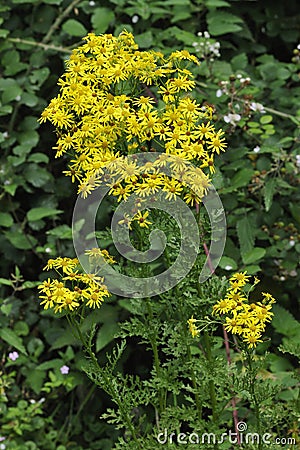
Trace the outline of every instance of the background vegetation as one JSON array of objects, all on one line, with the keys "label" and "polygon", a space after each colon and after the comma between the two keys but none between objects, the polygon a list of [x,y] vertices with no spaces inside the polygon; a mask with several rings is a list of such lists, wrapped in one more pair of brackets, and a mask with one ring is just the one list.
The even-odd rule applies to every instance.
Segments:
[{"label": "background vegetation", "polygon": [[[74,255],[70,225],[75,196],[70,180],[61,174],[65,167],[63,160],[55,160],[51,148],[57,138],[49,124],[40,126],[37,120],[50,99],[58,93],[57,81],[72,48],[79,45],[83,36],[89,32],[117,34],[125,28],[133,32],[141,49],[158,49],[166,52],[185,48],[200,58],[201,64],[197,76],[197,99],[214,105],[218,126],[227,131],[228,151],[219,158],[213,180],[226,210],[228,229],[227,243],[218,274],[227,275],[246,266],[249,272],[260,276],[264,290],[272,293],[277,300],[274,310],[275,316],[268,333],[273,340],[265,375],[279,380],[282,387],[276,398],[299,409],[299,386],[300,324],[298,290],[300,286],[299,258],[300,250],[300,177],[299,122],[300,16],[298,2],[198,0],[113,0],[108,1],[6,0],[0,4],[0,52],[1,66],[0,89],[0,160],[0,197],[1,257],[0,342],[2,357],[0,372],[0,435],[6,438],[6,449],[110,449],[120,432],[98,419],[110,404],[108,399],[91,384],[81,372],[83,357],[80,347],[63,320],[59,321],[39,307],[36,289],[42,268],[49,257]],[[101,311],[97,318],[101,333],[97,334],[96,348],[101,361],[103,351],[110,348],[117,325],[128,313],[122,302],[113,298]],[[152,365],[137,353],[132,340],[119,364],[125,369],[134,365],[141,374]],[[62,366],[69,366],[69,374],[61,373]],[[15,351],[20,355],[15,360],[10,354]],[[112,207],[107,203],[107,219]]]}]

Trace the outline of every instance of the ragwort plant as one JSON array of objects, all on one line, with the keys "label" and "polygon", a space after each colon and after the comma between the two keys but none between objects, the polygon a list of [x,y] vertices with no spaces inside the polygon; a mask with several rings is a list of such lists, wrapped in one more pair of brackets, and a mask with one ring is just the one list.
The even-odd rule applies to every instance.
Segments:
[{"label": "ragwort plant", "polygon": [[[281,403],[273,404],[279,387],[263,376],[266,356],[264,349],[268,339],[264,335],[267,324],[273,319],[272,306],[275,301],[271,294],[262,292],[260,302],[251,299],[259,281],[255,276],[253,281],[246,271],[236,273],[227,281],[214,275],[203,284],[198,281],[204,261],[210,258],[205,243],[188,275],[176,286],[154,297],[130,298],[121,301],[129,316],[119,324],[116,346],[104,364],[100,363],[94,348],[97,323],[93,323],[89,331],[83,331],[82,324],[91,311],[102,306],[103,302],[117,303],[118,299],[110,293],[101,274],[103,260],[130,276],[155,277],[158,271],[171,267],[179,251],[180,230],[175,220],[163,213],[143,205],[148,197],[153,198],[154,207],[160,191],[169,202],[182,200],[190,207],[198,221],[200,234],[204,242],[210,238],[210,225],[202,206],[202,200],[210,184],[210,174],[214,173],[214,157],[227,149],[223,131],[214,127],[214,106],[197,103],[193,93],[195,86],[193,67],[200,62],[186,50],[172,52],[168,58],[158,51],[140,51],[131,34],[124,31],[118,36],[88,34],[83,45],[73,50],[64,75],[59,81],[60,91],[42,113],[41,122],[49,120],[57,129],[56,157],[63,157],[68,165],[65,172],[78,186],[78,192],[85,200],[96,188],[106,185],[115,202],[126,202],[133,193],[138,197],[129,214],[119,218],[119,223],[131,231],[134,244],[140,251],[145,251],[150,233],[158,223],[168,239],[163,255],[157,263],[135,265],[132,261],[117,260],[113,244],[109,250],[91,248],[85,250],[91,264],[91,273],[85,273],[78,258],[61,257],[49,260],[45,269],[57,272],[39,285],[41,305],[66,318],[83,347],[89,364],[84,369],[91,380],[109,395],[113,404],[102,417],[120,432],[115,448],[137,449],[172,448],[183,443],[191,450],[204,443],[206,448],[232,448],[233,444],[239,444],[241,448],[275,448],[274,440],[284,430],[286,434],[296,419],[291,409],[289,419]],[[149,357],[143,374],[132,369],[126,373],[118,367],[129,342],[138,342],[136,349]],[[138,167],[131,155],[158,152],[158,158]],[[245,442],[241,423],[259,438]],[[161,169],[170,160],[171,174],[165,174]],[[107,229],[100,236],[112,243],[110,233]],[[269,432],[269,443],[262,442],[261,435]],[[230,432],[237,433],[229,440]],[[215,268],[210,264],[212,274]]]}]

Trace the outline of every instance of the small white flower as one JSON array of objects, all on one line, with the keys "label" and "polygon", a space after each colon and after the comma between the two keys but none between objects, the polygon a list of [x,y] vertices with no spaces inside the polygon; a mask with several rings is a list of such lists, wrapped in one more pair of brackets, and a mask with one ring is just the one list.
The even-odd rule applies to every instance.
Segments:
[{"label": "small white flower", "polygon": [[300,168],[300,155],[296,155],[296,166]]},{"label": "small white flower", "polygon": [[253,152],[258,153],[260,150],[260,146],[256,146],[253,150]]},{"label": "small white flower", "polygon": [[64,375],[69,373],[69,367],[67,365],[63,365],[60,369],[60,372]]},{"label": "small white flower", "polygon": [[198,32],[197,35],[197,36],[202,37],[202,32]]},{"label": "small white flower", "polygon": [[52,251],[50,247],[46,247],[45,250],[46,253],[51,253],[51,251]]},{"label": "small white flower", "polygon": [[225,270],[232,270],[232,266],[228,265],[226,265],[225,268]]},{"label": "small white flower", "polygon": [[90,0],[89,3],[90,6],[95,6],[95,1],[94,0]]},{"label": "small white flower", "polygon": [[254,111],[256,111],[262,113],[262,114],[265,113],[264,106],[260,103],[252,102],[250,105],[250,109]]},{"label": "small white flower", "polygon": [[2,135],[4,139],[8,138],[8,132],[6,131],[5,130],[2,134]]},{"label": "small white flower", "polygon": [[21,96],[19,95],[18,94],[15,98],[16,101],[20,101],[21,100]]},{"label": "small white flower", "polygon": [[207,39],[211,38],[210,37],[210,33],[209,35],[208,31],[204,31],[204,37]]},{"label": "small white flower", "polygon": [[241,115],[239,114],[235,114],[229,113],[228,115],[224,116],[224,120],[226,123],[230,123],[234,125],[241,120]]},{"label": "small white flower", "polygon": [[294,241],[293,239],[289,241],[289,244],[292,248],[295,244],[295,239]]},{"label": "small white flower", "polygon": [[216,92],[216,97],[218,97],[218,98],[222,96],[223,95],[223,91],[220,89],[219,88]]},{"label": "small white flower", "polygon": [[18,352],[14,351],[12,352],[10,352],[8,356],[10,360],[11,359],[13,361],[14,361],[19,358],[19,356]]},{"label": "small white flower", "polygon": [[131,21],[132,19],[132,23],[134,23],[134,24],[138,22],[139,20],[139,16],[137,15],[133,15]]},{"label": "small white flower", "polygon": [[36,402],[36,400],[32,399],[31,399],[28,401],[32,404],[35,404]]}]

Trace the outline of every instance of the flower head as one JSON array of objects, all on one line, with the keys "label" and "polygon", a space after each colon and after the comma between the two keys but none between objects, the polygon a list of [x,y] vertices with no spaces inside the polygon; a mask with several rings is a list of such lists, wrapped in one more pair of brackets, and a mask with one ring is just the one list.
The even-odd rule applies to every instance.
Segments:
[{"label": "flower head", "polygon": [[11,361],[16,361],[19,357],[19,356],[18,352],[14,351],[12,352],[10,352],[8,356]]},{"label": "flower head", "polygon": [[[265,330],[267,322],[272,320],[273,313],[271,312],[272,306],[275,300],[271,294],[263,292],[262,294],[263,298],[261,302],[253,303],[249,303],[249,294],[251,289],[246,290],[251,277],[246,272],[238,272],[232,275],[229,280],[229,285],[224,299],[217,301],[213,307],[213,315],[220,315],[224,317],[224,329],[234,334],[238,334],[243,338],[243,342],[247,343],[249,348],[255,348],[258,343],[262,342],[261,338],[262,334]],[[259,279],[255,276],[252,285],[252,289],[259,283]]]},{"label": "flower head", "polygon": [[64,366],[60,367],[60,370],[61,374],[65,375],[69,373],[70,368],[66,365],[62,365]]}]

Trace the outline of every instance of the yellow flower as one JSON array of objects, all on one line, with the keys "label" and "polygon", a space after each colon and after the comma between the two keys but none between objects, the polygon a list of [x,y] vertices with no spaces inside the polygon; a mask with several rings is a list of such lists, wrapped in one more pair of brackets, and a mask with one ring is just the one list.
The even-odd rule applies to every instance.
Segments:
[{"label": "yellow flower", "polygon": [[91,292],[87,302],[86,301],[86,305],[92,308],[96,308],[94,307],[100,308],[100,307],[103,302],[104,292],[100,290],[96,290]]},{"label": "yellow flower", "polygon": [[263,298],[264,296],[263,303],[267,303],[271,304],[275,303],[275,299],[274,298],[271,294],[262,292]]},{"label": "yellow flower", "polygon": [[201,197],[198,197],[196,193],[192,191],[190,191],[184,196],[184,200],[187,204],[191,204],[191,206],[194,206],[194,204],[199,204],[201,201]]},{"label": "yellow flower", "polygon": [[229,301],[231,300],[225,299],[223,300],[221,300],[214,305],[213,308],[213,314],[216,313],[224,314],[230,311],[232,306],[232,302]]},{"label": "yellow flower", "polygon": [[225,133],[221,130],[217,131],[219,132],[213,134],[209,136],[209,139],[207,147],[212,151],[217,153],[218,155],[220,152],[221,151],[225,151],[225,149],[227,146],[228,145],[224,142],[225,140],[225,138],[221,138],[221,136]]},{"label": "yellow flower", "polygon": [[207,138],[205,139],[210,138],[213,136],[214,130],[214,126],[210,124],[210,122],[206,123],[202,123],[196,127],[197,138],[200,139]]},{"label": "yellow flower", "polygon": [[230,288],[231,292],[235,292],[234,293],[241,289],[244,285],[243,281],[237,280],[233,280],[235,281],[229,281],[230,285]]},{"label": "yellow flower", "polygon": [[133,220],[135,220],[139,223],[140,227],[144,228],[148,228],[149,227],[147,226],[152,224],[152,222],[147,220],[148,215],[149,217],[149,212],[147,211],[143,214],[142,215],[141,211],[137,211],[139,212],[134,216]]},{"label": "yellow flower", "polygon": [[[262,293],[263,297],[262,302],[253,303],[249,304],[248,300],[248,296],[251,289],[245,293],[244,290],[246,283],[249,283],[250,277],[244,272],[237,272],[230,277],[225,299],[217,302],[213,307],[213,314],[217,312],[225,315],[225,321],[224,328],[234,334],[238,334],[242,335],[243,339],[248,345],[249,349],[255,347],[258,342],[262,342],[260,338],[266,327],[266,322],[271,321],[273,314],[270,310],[272,309],[272,304],[276,301],[270,293]],[[252,287],[256,285],[259,281],[255,276]]]},{"label": "yellow flower", "polygon": [[40,303],[40,305],[44,305],[44,309],[46,310],[49,308],[53,308],[54,306],[54,300],[52,295],[50,291],[49,290],[47,291],[42,291],[46,294],[44,295],[40,295],[39,298],[43,300]]},{"label": "yellow flower", "polygon": [[79,262],[77,258],[72,259],[70,258],[63,258],[59,257],[55,259],[53,263],[53,267],[54,267],[57,269],[61,268],[63,272],[67,274],[73,271],[73,269],[77,266]]},{"label": "yellow flower", "polygon": [[257,344],[263,342],[263,341],[259,339],[262,336],[258,333],[252,332],[243,336],[243,341],[247,343],[249,348],[255,348]]},{"label": "yellow flower", "polygon": [[198,330],[196,325],[197,320],[193,318],[193,316],[187,321],[189,328],[189,330],[193,338],[197,337],[200,333],[200,330]]},{"label": "yellow flower", "polygon": [[246,275],[247,271],[243,272],[239,272],[234,274],[230,277],[230,281],[238,281],[240,282],[240,286],[241,284],[245,285],[249,280],[250,278],[251,277]]},{"label": "yellow flower", "polygon": [[44,293],[49,292],[50,286],[51,288],[52,281],[49,277],[48,279],[43,281],[38,287],[39,290]]},{"label": "yellow flower", "polygon": [[176,93],[182,91],[180,90],[186,91],[191,90],[196,86],[195,81],[189,80],[187,76],[183,76],[179,75],[178,76],[167,81],[166,85],[168,90],[172,90]]},{"label": "yellow flower", "polygon": [[209,156],[206,156],[204,159],[204,160],[200,166],[201,168],[208,167],[209,167],[210,173],[213,174],[215,173],[214,159],[213,155]]},{"label": "yellow flower", "polygon": [[180,183],[173,179],[169,180],[166,180],[166,181],[164,185],[163,190],[167,192],[166,197],[167,200],[176,200],[176,196],[179,196],[183,189],[182,185]]},{"label": "yellow flower", "polygon": [[111,194],[118,197],[118,202],[122,201],[120,200],[124,200],[126,201],[129,197],[132,190],[132,187],[127,185],[127,186],[124,187],[120,184],[118,184],[115,188],[111,189],[110,192]]},{"label": "yellow flower", "polygon": [[234,317],[230,318],[231,317],[226,317],[226,323],[224,326],[227,332],[228,331],[232,332],[234,334],[241,334],[243,330],[243,329],[239,322],[237,315],[235,313]]}]

